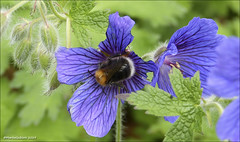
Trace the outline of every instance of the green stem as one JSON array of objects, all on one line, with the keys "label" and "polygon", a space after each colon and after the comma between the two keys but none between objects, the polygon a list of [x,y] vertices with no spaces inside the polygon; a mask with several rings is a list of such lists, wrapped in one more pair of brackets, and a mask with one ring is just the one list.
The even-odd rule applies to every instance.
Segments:
[{"label": "green stem", "polygon": [[67,43],[66,47],[69,48],[71,47],[71,21],[70,17],[67,17],[66,22],[66,43]]},{"label": "green stem", "polygon": [[49,4],[51,9],[55,16],[62,20],[66,20],[66,17],[63,16],[59,14],[56,10],[53,5],[53,2],[51,1],[49,1]]},{"label": "green stem", "polygon": [[218,102],[220,99],[221,98],[216,96],[213,100],[214,102]]},{"label": "green stem", "polygon": [[[40,18],[37,18],[33,20],[29,23],[34,24],[36,23],[42,19],[42,17],[38,17]],[[45,17],[49,18],[56,17],[52,14],[46,16]]]},{"label": "green stem", "polygon": [[11,8],[5,13],[6,15],[10,13],[11,13],[16,10],[20,7],[24,5],[24,4],[28,2],[28,0],[24,1],[22,1],[17,4]]},{"label": "green stem", "polygon": [[144,60],[150,59],[153,60],[152,57],[152,53],[148,53],[144,54],[141,58]]},{"label": "green stem", "polygon": [[117,112],[116,121],[116,140],[115,138],[116,142],[120,142],[122,139],[121,135],[122,137],[122,104],[121,99],[119,99]]},{"label": "green stem", "polygon": [[29,26],[28,36],[28,40],[32,41],[31,40],[32,29],[32,25]]},{"label": "green stem", "polygon": [[40,1],[38,2],[38,6],[42,19],[43,17],[44,22],[48,28],[48,24],[45,16],[42,8],[41,5]]},{"label": "green stem", "polygon": [[207,120],[210,128],[211,126],[212,128],[212,120],[210,112],[210,110],[207,110],[206,113]]},{"label": "green stem", "polygon": [[95,142],[97,142],[97,137],[92,137],[91,135],[90,140],[90,141]]}]

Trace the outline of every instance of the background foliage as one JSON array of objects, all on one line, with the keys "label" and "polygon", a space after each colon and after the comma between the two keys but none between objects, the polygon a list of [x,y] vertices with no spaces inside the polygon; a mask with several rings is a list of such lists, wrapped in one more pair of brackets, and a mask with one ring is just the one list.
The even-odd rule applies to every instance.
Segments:
[{"label": "background foliage", "polygon": [[[96,48],[100,41],[105,40],[106,22],[109,14],[119,10],[120,16],[129,15],[136,23],[132,31],[134,39],[131,44],[132,50],[140,56],[155,49],[159,43],[170,39],[171,35],[178,29],[186,25],[193,17],[210,18],[214,19],[217,23],[219,27],[219,34],[223,34],[227,36],[234,35],[239,37],[239,1],[153,1],[149,2],[145,1],[96,1],[96,6],[89,4],[90,9],[86,9],[82,15],[74,15],[83,2],[79,1],[73,6],[64,0],[58,3],[66,8],[73,7],[70,12],[73,18],[72,26],[73,31],[71,35],[72,39],[72,47],[86,47],[91,46]],[[11,28],[8,28],[5,34],[1,36],[1,67],[0,71],[1,79],[1,140],[6,136],[36,136],[38,141],[50,140],[61,141],[59,140],[73,141],[96,140],[105,140],[109,141],[114,140],[114,129],[112,129],[108,135],[103,138],[99,139],[92,138],[86,134],[85,130],[81,127],[76,127],[74,122],[72,122],[66,108],[67,103],[71,96],[74,88],[66,85],[62,85],[52,92],[52,96],[45,96],[43,87],[46,81],[46,76],[41,72],[32,73],[27,66],[20,68],[13,63],[13,55],[14,45],[10,45],[10,38]],[[165,134],[172,124],[168,122],[164,121],[163,117],[157,117],[150,115],[146,115],[144,111],[135,110],[131,105],[124,104],[124,129],[123,140],[138,140],[159,141],[163,140]],[[212,127],[208,127],[208,123],[205,117],[202,123],[204,129],[202,134],[196,134],[193,140],[200,141],[219,140],[217,139],[214,126],[218,118],[218,113],[214,110],[210,110],[212,114]],[[9,27],[12,27],[17,23],[21,22],[22,18],[30,19],[34,19],[40,15],[36,14],[32,16],[30,15],[33,5],[30,3],[25,5],[12,15]],[[59,24],[58,29],[60,46],[66,46],[65,22]],[[1,3],[1,8],[8,9],[20,1],[3,1]],[[99,9],[104,16],[96,15]],[[36,24],[34,28],[38,28],[40,24]],[[98,25],[94,24],[97,20]]]}]

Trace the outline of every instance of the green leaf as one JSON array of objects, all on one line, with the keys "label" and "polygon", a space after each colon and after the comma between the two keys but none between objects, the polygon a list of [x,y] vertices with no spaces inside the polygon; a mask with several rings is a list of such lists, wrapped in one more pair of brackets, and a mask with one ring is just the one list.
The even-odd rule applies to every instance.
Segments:
[{"label": "green leaf", "polygon": [[196,72],[194,76],[194,78],[193,76],[190,81],[190,78],[183,78],[183,76],[180,72],[180,71],[174,68],[172,69],[173,73],[169,75],[171,84],[172,84],[173,88],[174,91],[179,100],[186,101],[190,101],[194,103],[195,104],[200,104],[200,100],[202,92],[202,89],[200,89],[200,84],[201,82],[199,80],[199,72]]},{"label": "green leaf", "polygon": [[[71,121],[71,119],[69,115],[66,111],[61,111],[61,112],[57,119],[54,121],[49,120],[49,118],[45,117],[43,119],[37,126],[32,125],[28,127],[21,127],[21,121],[18,119],[14,119],[11,125],[7,128],[7,132],[4,134],[8,136],[8,135],[13,136],[11,135],[18,136],[27,137],[31,136],[34,138],[33,141],[70,141],[75,139],[80,139],[84,141],[89,141],[91,137],[87,135],[83,128],[84,127],[76,127],[75,123]],[[63,109],[62,106],[61,109]]]},{"label": "green leaf", "polygon": [[[56,120],[53,121],[49,119],[49,118],[45,116],[42,120],[37,126],[33,125],[26,127],[21,127],[21,120],[18,118],[13,118],[11,122],[6,129],[6,131],[3,136],[11,136],[32,137],[35,139],[31,140],[24,140],[27,141],[79,141],[77,140],[84,141],[92,141],[96,139],[91,139],[94,137],[89,136],[84,129],[83,126],[77,127],[76,125],[71,119],[66,107],[66,104],[68,100],[65,100],[64,103],[65,104],[60,107],[60,112]],[[112,137],[111,138],[112,134],[111,131],[103,138],[99,139],[99,141],[110,141]],[[1,139],[3,138],[2,136]]]},{"label": "green leaf", "polygon": [[191,140],[192,142],[193,133],[191,127],[192,121],[190,121],[185,117],[180,117],[173,125],[169,130],[167,133],[165,138],[164,141],[189,141]]},{"label": "green leaf", "polygon": [[193,132],[202,132],[201,124],[202,126],[202,117],[204,114],[202,108],[198,105],[200,105],[200,101],[202,90],[200,87],[199,72],[198,72],[191,78],[184,78],[179,70],[173,67],[172,74],[169,75],[171,83],[177,97],[172,98],[170,94],[161,90],[157,88],[153,88],[152,86],[148,85],[145,87],[143,91],[138,91],[135,93],[130,94],[127,100],[130,104],[135,105],[137,109],[147,110],[147,113],[152,114],[158,116],[180,116],[178,119],[168,131],[164,140],[165,141],[188,141],[193,139]]},{"label": "green leaf", "polygon": [[32,124],[38,125],[41,121],[43,118],[45,114],[45,112],[47,112],[49,117],[53,120],[57,118],[59,111],[59,107],[61,107],[63,96],[61,95],[67,94],[72,91],[71,90],[71,86],[67,86],[63,85],[53,91],[51,96],[45,96],[41,94],[45,93],[41,90],[43,90],[42,85],[43,85],[45,81],[39,72],[33,75],[32,75],[23,71],[19,71],[15,73],[15,77],[11,85],[12,87],[17,88],[23,87],[23,91],[21,95],[19,95],[15,101],[19,104],[23,104],[24,105],[22,109],[20,111],[18,116],[20,117],[22,126],[28,126]]},{"label": "green leaf", "polygon": [[5,130],[9,124],[9,123],[13,117],[16,112],[16,108],[17,109],[15,102],[14,104],[13,102],[16,97],[17,96],[9,91],[11,91],[9,85],[9,81],[5,78],[1,78],[1,135],[2,137],[5,131]]},{"label": "green leaf", "polygon": [[[136,93],[132,93],[128,99],[126,100],[131,104],[136,105],[135,109],[140,109],[147,110],[147,113],[152,114],[158,116],[165,116],[166,114],[169,116],[175,116],[179,114],[176,110],[178,109],[178,102],[176,98],[171,98],[171,95],[164,91],[159,89],[156,89],[149,85],[147,85],[144,89],[144,91],[139,91]],[[159,95],[160,94],[162,95]]]},{"label": "green leaf", "polygon": [[[201,133],[197,133],[194,135],[194,139],[197,141],[219,141],[219,138],[217,137],[216,130],[216,124],[219,118],[219,114],[217,109],[215,108],[211,108],[209,111],[209,116],[211,120],[212,125],[209,125],[209,120],[207,119],[210,119],[206,117],[206,115],[203,117],[202,122],[202,128],[203,134]],[[204,133],[204,137],[203,135]]]},{"label": "green leaf", "polygon": [[203,111],[201,107],[199,106],[195,107],[193,107],[187,111],[183,113],[168,131],[164,140],[165,141],[188,141],[193,140],[193,132],[195,131],[201,133],[202,133],[202,121]]},{"label": "green leaf", "polygon": [[3,39],[1,36],[1,41],[0,45],[1,43],[1,49],[0,47],[1,53],[0,51],[1,58],[0,56],[1,60],[0,71],[0,75],[2,75],[6,70],[9,66],[10,65],[10,61],[11,53],[13,50],[14,49],[10,47],[8,41]]},{"label": "green leaf", "polygon": [[91,46],[92,41],[96,41],[96,39],[92,39],[93,37],[100,36],[100,41],[98,41],[98,43],[102,40],[103,40],[105,35],[104,34],[108,25],[108,11],[106,10],[100,10],[94,11],[93,8],[95,7],[95,3],[93,1],[89,0],[85,1],[77,1],[79,2],[74,1],[72,4],[71,10],[70,11],[70,15],[72,18],[72,25],[73,31],[76,36],[77,37],[79,42],[82,47],[87,47]]},{"label": "green leaf", "polygon": [[202,123],[202,118],[205,114],[203,110],[199,105],[196,109],[195,118],[199,118],[194,121],[194,125],[193,126],[196,132],[202,134],[203,134]]}]

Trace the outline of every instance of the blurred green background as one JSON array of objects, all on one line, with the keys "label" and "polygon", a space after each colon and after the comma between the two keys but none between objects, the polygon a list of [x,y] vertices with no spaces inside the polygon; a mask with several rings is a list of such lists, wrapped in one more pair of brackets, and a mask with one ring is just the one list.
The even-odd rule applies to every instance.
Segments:
[{"label": "blurred green background", "polygon": [[[1,76],[1,141],[6,136],[32,136],[36,137],[35,141],[85,141],[89,140],[96,141],[114,141],[114,125],[108,135],[103,138],[93,138],[87,135],[85,131],[82,127],[78,127],[72,122],[67,110],[67,103],[71,96],[74,90],[71,86],[61,85],[58,89],[54,90],[51,96],[43,96],[45,77],[40,71],[33,74],[25,68],[19,68],[14,64],[12,56],[14,47],[10,45],[9,33],[12,31],[8,28],[6,34],[1,37],[1,68],[0,72]],[[134,39],[131,44],[132,50],[140,56],[157,48],[160,42],[164,42],[170,39],[172,34],[178,29],[186,25],[193,17],[210,18],[215,20],[219,28],[219,33],[228,36],[234,35],[239,37],[239,1],[180,1],[96,1],[96,7],[92,10],[98,10],[109,9],[111,14],[119,10],[120,16],[129,15],[136,23],[132,31]],[[165,121],[162,117],[156,117],[151,115],[147,115],[144,111],[135,110],[132,106],[124,103],[124,120],[123,139],[127,141],[133,141],[137,140],[148,141],[162,141],[165,134],[171,125],[170,123]],[[205,117],[203,123],[203,134],[195,134],[194,141],[218,141],[214,128],[218,115],[215,110],[211,110],[213,124],[209,128]],[[11,27],[17,23],[23,18],[30,18],[30,12],[33,5],[29,4],[17,10],[12,16],[10,26]],[[105,40],[105,34],[92,34],[93,41],[91,44],[95,49],[101,40]],[[65,22],[57,29],[59,30],[60,46],[65,46]],[[18,1],[1,1],[1,8],[7,9],[15,5]],[[76,47],[80,46],[76,38],[72,33],[72,46]]]}]

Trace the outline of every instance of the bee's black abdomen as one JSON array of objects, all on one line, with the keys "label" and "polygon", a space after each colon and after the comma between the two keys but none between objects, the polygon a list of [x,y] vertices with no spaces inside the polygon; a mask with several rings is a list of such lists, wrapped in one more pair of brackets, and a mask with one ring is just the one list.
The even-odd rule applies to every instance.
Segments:
[{"label": "bee's black abdomen", "polygon": [[[121,80],[128,79],[126,78],[130,77],[131,69],[129,63],[124,63],[117,72],[115,72],[109,81],[112,82],[117,82]],[[119,64],[121,64],[120,62]]]}]

